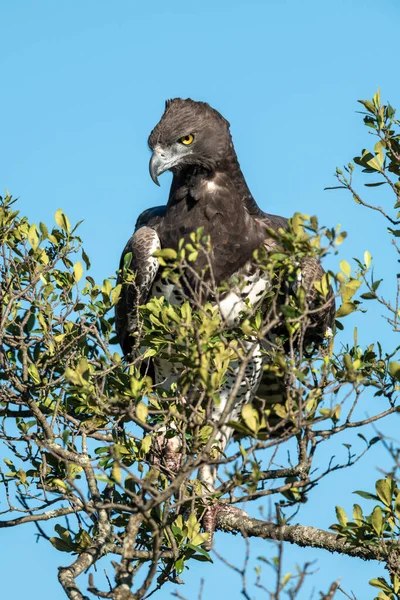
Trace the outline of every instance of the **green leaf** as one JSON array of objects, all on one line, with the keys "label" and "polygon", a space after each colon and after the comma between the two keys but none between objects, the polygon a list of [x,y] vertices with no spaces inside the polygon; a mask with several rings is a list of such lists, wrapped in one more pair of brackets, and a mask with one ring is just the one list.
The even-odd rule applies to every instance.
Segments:
[{"label": "green leaf", "polygon": [[380,280],[374,281],[372,284],[372,288],[375,292],[377,290],[383,280],[382,279]]},{"label": "green leaf", "polygon": [[81,552],[92,545],[92,540],[89,534],[83,529],[81,529],[75,539],[77,545],[77,549],[80,553]]},{"label": "green leaf", "polygon": [[67,216],[63,213],[62,209],[58,209],[55,214],[55,221],[60,228],[65,231],[69,234],[70,230],[70,223]]},{"label": "green leaf", "polygon": [[387,583],[384,578],[380,577],[379,578],[370,580],[369,583],[371,586],[376,587],[383,590],[384,591],[390,593],[392,592],[392,590]]},{"label": "green leaf", "polygon": [[182,573],[184,569],[184,558],[179,558],[175,563],[175,568],[178,575]]},{"label": "green leaf", "polygon": [[368,269],[371,263],[371,255],[369,251],[368,250],[364,252],[364,263]]},{"label": "green leaf", "polygon": [[75,385],[80,386],[84,386],[86,382],[82,376],[79,372],[68,367],[65,370],[65,376],[69,381]]},{"label": "green leaf", "polygon": [[362,524],[364,520],[363,517],[363,513],[361,508],[360,505],[356,504],[354,504],[353,511],[353,518],[354,522],[358,525],[360,525]]},{"label": "green leaf", "polygon": [[282,587],[284,587],[292,577],[292,573],[290,572],[289,572],[283,577],[282,582]]},{"label": "green leaf", "polygon": [[353,370],[354,368],[352,358],[350,354],[347,353],[343,355],[343,363],[347,370]]},{"label": "green leaf", "polygon": [[395,512],[397,519],[400,519],[400,493],[397,494],[395,501]]},{"label": "green leaf", "polygon": [[388,232],[396,237],[400,237],[400,230],[393,230],[393,229],[388,227]]},{"label": "green leaf", "polygon": [[55,487],[61,488],[63,490],[68,490],[68,486],[67,485],[62,479],[56,478],[52,480],[52,485]]},{"label": "green leaf", "polygon": [[73,547],[69,544],[65,543],[62,539],[55,537],[50,537],[49,540],[52,545],[58,550],[64,552],[71,552],[73,551]]},{"label": "green leaf", "polygon": [[350,314],[356,310],[356,306],[351,302],[344,302],[339,308],[336,313],[336,318],[341,318],[346,316]]},{"label": "green leaf", "polygon": [[367,165],[373,170],[377,171],[381,171],[382,167],[382,165],[377,157],[375,157],[367,161]]},{"label": "green leaf", "polygon": [[191,542],[196,549],[199,545],[204,543],[209,539],[209,535],[208,531],[203,533],[198,533],[191,538]]},{"label": "green leaf", "polygon": [[186,523],[186,526],[188,530],[188,538],[190,539],[196,535],[200,529],[200,525],[197,520],[196,514],[192,511],[190,514],[188,519]]},{"label": "green leaf", "polygon": [[32,224],[29,229],[28,234],[28,240],[33,250],[36,250],[39,244],[39,239],[37,226],[34,224]]},{"label": "green leaf", "polygon": [[201,547],[198,546],[190,543],[186,544],[186,547],[190,548],[196,551],[196,553],[200,554],[206,558],[207,560],[208,561],[212,563],[213,561],[209,553]]},{"label": "green leaf", "polygon": [[341,287],[340,292],[342,297],[343,303],[349,302],[351,298],[352,298],[359,288],[363,282],[359,279],[350,279],[348,282]]},{"label": "green leaf", "polygon": [[106,279],[103,282],[102,289],[102,293],[109,297],[112,290],[112,284],[110,280]]},{"label": "green leaf", "polygon": [[335,241],[335,245],[337,246],[341,244],[346,239],[347,235],[347,233],[346,232],[342,232],[336,237]]},{"label": "green leaf", "polygon": [[378,506],[376,506],[373,511],[371,517],[371,523],[374,530],[379,537],[382,534],[384,521],[383,520],[383,516],[381,508]]},{"label": "green leaf", "polygon": [[151,435],[146,435],[142,440],[141,445],[141,449],[144,454],[147,454],[149,451],[151,447],[152,442],[152,438]]},{"label": "green leaf", "polygon": [[363,104],[363,105],[369,112],[374,113],[375,113],[375,108],[371,101],[367,100],[358,100],[359,103]]},{"label": "green leaf", "polygon": [[132,258],[132,252],[129,252],[124,255],[123,260],[124,270],[128,270],[131,264]]},{"label": "green leaf", "polygon": [[378,141],[375,145],[374,149],[378,162],[382,165],[384,161],[384,157],[382,143],[381,141]]},{"label": "green leaf", "polygon": [[375,107],[375,108],[379,109],[380,107],[381,102],[380,99],[380,89],[378,86],[377,92],[374,94],[373,99],[373,103]]},{"label": "green leaf", "polygon": [[48,237],[48,229],[46,225],[44,223],[40,222],[39,224],[39,228],[42,235],[42,238],[45,239]]},{"label": "green leaf", "polygon": [[122,288],[122,284],[119,284],[115,286],[111,293],[111,303],[113,306],[118,302],[121,292]]},{"label": "green leaf", "polygon": [[141,421],[145,423],[147,419],[148,413],[148,409],[147,405],[143,402],[139,402],[137,406],[136,407],[136,417]]},{"label": "green leaf", "polygon": [[242,409],[241,415],[247,427],[253,432],[257,432],[259,427],[259,422],[258,413],[251,404],[245,404]]},{"label": "green leaf", "polygon": [[392,503],[392,481],[389,479],[382,479],[377,481],[375,486],[377,494],[379,498],[382,502],[384,504],[388,507],[390,507]]},{"label": "green leaf", "polygon": [[30,375],[35,384],[40,384],[41,380],[38,369],[34,363],[30,364],[28,368],[28,372]]},{"label": "green leaf", "polygon": [[148,358],[153,356],[157,354],[157,350],[153,348],[148,348],[142,357],[142,359]]},{"label": "green leaf", "polygon": [[201,562],[209,562],[208,559],[199,554],[194,554],[196,555],[191,556],[192,559]]},{"label": "green leaf", "polygon": [[61,538],[65,543],[72,544],[72,537],[70,531],[67,529],[58,524],[54,526],[54,528]]},{"label": "green leaf", "polygon": [[122,478],[121,468],[117,462],[114,462],[112,467],[111,476],[111,477],[116,483],[121,484]]},{"label": "green leaf", "polygon": [[335,509],[338,522],[343,526],[346,526],[348,522],[348,518],[345,511],[340,506],[336,506]]},{"label": "green leaf", "polygon": [[82,247],[81,255],[82,253],[82,258],[85,263],[86,269],[89,270],[91,265],[90,260],[88,256]]},{"label": "green leaf", "polygon": [[347,277],[350,277],[351,271],[351,267],[349,263],[345,260],[341,260],[339,265],[341,270],[344,272]]},{"label": "green leaf", "polygon": [[204,442],[207,442],[213,430],[212,426],[208,425],[204,425],[200,430],[198,434],[198,439]]},{"label": "green leaf", "polygon": [[156,250],[153,254],[153,256],[158,258],[162,258],[168,260],[176,260],[177,258],[177,252],[174,250],[170,248],[164,248],[166,249]]},{"label": "green leaf", "polygon": [[73,267],[75,280],[77,283],[80,280],[83,274],[83,267],[80,261],[77,261],[74,265]]},{"label": "green leaf", "polygon": [[396,110],[388,103],[387,107],[386,108],[387,117],[390,119],[392,119],[394,117]]},{"label": "green leaf", "polygon": [[390,375],[395,379],[400,379],[400,363],[396,361],[391,361],[389,364],[388,370]]}]

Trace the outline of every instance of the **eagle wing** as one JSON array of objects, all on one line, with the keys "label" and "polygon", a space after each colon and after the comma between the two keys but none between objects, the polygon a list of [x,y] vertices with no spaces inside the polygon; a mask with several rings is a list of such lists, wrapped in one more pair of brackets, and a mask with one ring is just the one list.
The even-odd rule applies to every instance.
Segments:
[{"label": "eagle wing", "polygon": [[[316,289],[314,283],[321,280],[325,272],[321,265],[319,260],[313,257],[306,257],[301,264],[301,284],[306,291],[306,300],[308,308],[311,312],[309,316],[309,323],[305,338],[305,343],[321,341],[329,330],[333,328],[335,319],[335,303],[333,289],[330,290],[327,297],[321,302],[321,298]],[[277,231],[281,228],[286,229],[288,225],[288,219],[280,216],[267,214],[258,209],[254,217],[260,220],[268,227]],[[265,242],[267,249],[272,249],[276,242],[267,238]]]},{"label": "eagle wing", "polygon": [[[307,328],[304,332],[303,344],[307,345],[313,342],[318,344],[322,342],[324,338],[334,326],[336,309],[334,294],[332,288],[325,299],[321,299],[313,283],[320,280],[325,272],[318,259],[311,257],[306,257],[301,264],[301,285],[305,288],[307,306],[311,313],[308,319]],[[287,395],[286,382],[285,377],[281,378],[276,377],[273,371],[266,370],[263,374],[256,395],[256,404],[266,409],[285,402]],[[254,218],[261,220],[268,227],[277,231],[281,228],[286,229],[288,225],[288,219],[275,215],[266,214],[257,207]],[[283,431],[281,418],[272,412],[269,419],[270,436],[281,435]],[[279,243],[268,237],[265,241],[265,245],[268,250],[272,250]]]},{"label": "eagle wing", "polygon": [[[132,349],[133,343],[132,334],[136,331],[138,322],[138,307],[147,301],[154,281],[158,272],[159,264],[157,259],[152,254],[162,246],[157,232],[157,228],[165,213],[165,206],[145,210],[138,218],[134,233],[128,241],[122,253],[117,284],[122,283],[121,295],[115,309],[116,323],[116,329],[118,340],[125,355],[129,354]],[[127,282],[124,269],[133,273],[134,277],[133,282]],[[130,263],[127,259],[128,254],[131,254]]]}]

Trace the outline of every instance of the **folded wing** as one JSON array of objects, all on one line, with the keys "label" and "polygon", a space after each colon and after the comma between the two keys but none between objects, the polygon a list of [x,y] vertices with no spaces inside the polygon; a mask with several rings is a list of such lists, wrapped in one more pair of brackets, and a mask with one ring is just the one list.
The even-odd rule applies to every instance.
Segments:
[{"label": "folded wing", "polygon": [[[125,355],[130,354],[133,344],[132,334],[136,331],[138,324],[138,307],[147,301],[159,267],[158,259],[153,257],[153,253],[162,247],[156,229],[151,226],[143,224],[134,233],[126,245],[122,254],[120,264],[120,272],[117,283],[123,283],[120,298],[116,306],[116,331],[119,342]],[[146,219],[142,214],[138,221],[140,226],[140,220],[151,224],[152,219]]]}]

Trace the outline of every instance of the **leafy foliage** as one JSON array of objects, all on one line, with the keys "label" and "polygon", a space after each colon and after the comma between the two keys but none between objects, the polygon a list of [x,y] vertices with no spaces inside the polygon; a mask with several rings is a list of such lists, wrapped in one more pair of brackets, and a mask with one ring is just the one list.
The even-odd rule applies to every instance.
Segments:
[{"label": "leafy foliage", "polygon": [[[162,270],[186,293],[188,277],[196,282],[193,294],[180,306],[172,306],[163,298],[154,298],[138,308],[139,326],[129,361],[120,355],[114,333],[114,310],[122,290],[110,277],[100,285],[89,275],[90,263],[77,232],[61,209],[55,212],[55,227],[32,223],[18,214],[15,201],[8,195],[0,201],[0,387],[1,439],[7,454],[1,480],[8,508],[7,519],[0,523],[3,527],[35,522],[41,534],[56,550],[73,555],[71,566],[60,569],[59,580],[69,598],[84,598],[75,581],[79,574],[94,567],[105,555],[114,555],[115,584],[109,592],[98,590],[91,573],[88,591],[102,597],[141,599],[170,581],[180,582],[193,560],[209,561],[210,532],[204,530],[204,516],[215,506],[231,508],[245,501],[266,503],[273,497],[277,511],[265,521],[281,529],[282,541],[299,507],[319,481],[333,471],[352,466],[379,438],[359,433],[364,445],[358,452],[346,443],[347,456],[341,461],[333,460],[317,471],[313,462],[317,449],[333,436],[355,427],[362,428],[398,411],[400,362],[396,360],[397,348],[386,350],[375,340],[361,347],[355,330],[352,343],[334,343],[334,335],[304,344],[305,332],[315,320],[316,309],[306,303],[309,292],[300,278],[304,258],[323,260],[327,254],[335,254],[347,235],[336,228],[320,227],[316,217],[294,214],[288,230],[270,231],[279,248],[255,253],[254,262],[271,283],[261,306],[248,305],[232,327],[225,322],[218,307],[227,285],[212,289],[213,301],[204,302],[204,276],[193,268],[199,256],[210,254],[209,241],[200,229],[176,251],[167,248],[156,253]],[[386,562],[390,580],[374,579],[370,584],[380,589],[378,598],[398,598],[400,572],[397,546],[400,512],[400,494],[396,474],[399,453],[391,446],[394,466],[387,477],[376,482],[376,494],[358,492],[364,498],[374,500],[375,506],[368,515],[355,503],[352,520],[338,507],[335,535],[325,532],[335,550],[355,555],[359,551]],[[361,199],[352,184],[356,166],[379,179],[368,185],[386,185],[395,195],[394,211],[400,207],[400,137],[393,107],[381,105],[379,93],[371,101],[363,101],[366,125],[378,139],[373,151],[365,151],[336,174],[340,187],[349,190],[357,203],[378,212],[390,222],[388,232],[396,247],[399,213],[393,216]],[[381,280],[375,278],[369,251],[352,263],[341,259],[337,269],[310,283],[319,307],[329,305],[332,286],[338,299],[337,328],[343,331],[348,314],[365,312],[370,301],[379,302],[387,312],[389,325],[398,332],[399,306],[379,295]],[[267,402],[260,398],[242,408],[241,414],[227,424],[227,417],[236,397],[233,390],[218,421],[210,418],[211,408],[219,405],[221,386],[240,365],[235,386],[246,385],[245,368],[257,346],[266,358]],[[281,574],[282,545],[280,541],[278,557],[260,560],[275,570],[279,592],[297,598],[310,565],[297,569],[297,573]],[[148,368],[149,358],[179,365],[173,382],[167,385],[155,383]],[[219,468],[216,492],[206,490],[196,473],[211,461]],[[228,425],[235,431],[235,442],[223,453],[216,442],[217,432]],[[367,418],[357,418],[367,394],[376,398],[375,412]],[[165,451],[167,440],[174,440],[180,468],[175,472]],[[128,255],[122,273],[126,285],[136,285]],[[221,511],[217,527],[229,529],[230,510]],[[40,521],[53,521],[56,535],[47,534]],[[256,586],[262,588],[260,567]]]}]

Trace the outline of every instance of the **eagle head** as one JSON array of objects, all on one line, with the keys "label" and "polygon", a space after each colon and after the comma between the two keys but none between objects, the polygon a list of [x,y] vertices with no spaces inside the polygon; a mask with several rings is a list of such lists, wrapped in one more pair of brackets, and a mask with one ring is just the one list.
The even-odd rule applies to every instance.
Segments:
[{"label": "eagle head", "polygon": [[222,115],[208,104],[187,99],[175,98],[166,102],[165,110],[161,119],[152,131],[148,141],[152,154],[149,167],[152,180],[159,186],[158,176],[169,169],[174,172],[195,166],[212,171],[232,146],[232,142],[229,130],[229,123]]}]

